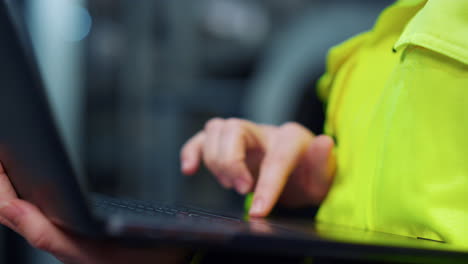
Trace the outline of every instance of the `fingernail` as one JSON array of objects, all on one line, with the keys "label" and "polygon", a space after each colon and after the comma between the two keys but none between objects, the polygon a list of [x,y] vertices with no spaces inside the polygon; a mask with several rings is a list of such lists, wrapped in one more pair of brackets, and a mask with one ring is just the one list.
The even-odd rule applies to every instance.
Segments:
[{"label": "fingernail", "polygon": [[237,178],[235,181],[235,187],[238,192],[242,194],[246,194],[248,191],[249,187],[247,182],[240,178]]},{"label": "fingernail", "polygon": [[251,215],[255,215],[253,216],[260,215],[262,213],[264,204],[262,199],[260,198],[255,198],[249,213]]}]

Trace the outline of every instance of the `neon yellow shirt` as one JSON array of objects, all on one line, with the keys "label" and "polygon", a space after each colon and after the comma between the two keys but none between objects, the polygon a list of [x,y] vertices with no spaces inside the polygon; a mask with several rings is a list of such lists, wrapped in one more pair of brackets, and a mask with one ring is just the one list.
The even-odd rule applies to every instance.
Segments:
[{"label": "neon yellow shirt", "polygon": [[336,138],[337,170],[332,189],[320,209],[316,219],[320,222],[332,223],[414,237],[420,237],[452,243],[468,247],[468,0],[400,0],[383,12],[372,30],[362,34],[332,49],[328,56],[327,72],[319,81],[319,93],[327,102],[327,121],[324,130]]}]

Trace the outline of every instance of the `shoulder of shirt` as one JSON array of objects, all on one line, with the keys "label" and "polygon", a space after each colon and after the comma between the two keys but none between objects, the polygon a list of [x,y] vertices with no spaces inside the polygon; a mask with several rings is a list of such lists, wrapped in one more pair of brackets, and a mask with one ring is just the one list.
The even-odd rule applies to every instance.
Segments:
[{"label": "shoulder of shirt", "polygon": [[[414,45],[423,47],[447,56],[468,65],[468,1],[462,0],[424,0],[425,4],[408,23],[394,47],[397,51],[403,49],[409,45]],[[414,4],[418,0],[400,0],[395,4],[404,5]]]}]

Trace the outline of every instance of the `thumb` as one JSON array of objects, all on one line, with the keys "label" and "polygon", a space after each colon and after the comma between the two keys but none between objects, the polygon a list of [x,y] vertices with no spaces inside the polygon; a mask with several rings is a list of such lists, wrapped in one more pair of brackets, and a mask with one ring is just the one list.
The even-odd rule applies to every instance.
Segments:
[{"label": "thumb", "polygon": [[8,201],[2,201],[0,204],[0,222],[18,233],[22,236],[34,247],[51,253],[59,257],[79,255],[79,249],[74,246],[69,239],[42,214],[37,207],[25,201],[18,199],[13,199]]},{"label": "thumb", "polygon": [[336,161],[333,149],[334,147],[334,141],[330,136],[324,135],[320,135],[315,138],[313,142],[307,150],[300,165],[299,177],[308,177],[309,179],[305,187],[308,195],[314,202],[321,202],[325,197],[329,190],[333,180],[336,167]]},{"label": "thumb", "polygon": [[334,143],[330,136],[321,135],[314,138],[313,142],[309,146],[301,158],[296,169],[294,171],[285,187],[280,199],[281,204],[290,207],[298,207],[312,205],[316,205],[322,202],[327,194],[333,180],[334,173],[336,164],[333,149]]}]

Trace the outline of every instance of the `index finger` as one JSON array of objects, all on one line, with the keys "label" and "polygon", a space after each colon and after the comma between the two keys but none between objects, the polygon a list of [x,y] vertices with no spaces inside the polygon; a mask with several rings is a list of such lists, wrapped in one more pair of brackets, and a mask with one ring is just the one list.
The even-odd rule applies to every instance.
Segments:
[{"label": "index finger", "polygon": [[203,144],[205,137],[205,133],[202,131],[200,131],[187,142],[184,145],[181,150],[180,155],[182,170],[183,173],[187,175],[191,175],[195,173],[198,169],[201,159]]},{"label": "index finger", "polygon": [[307,131],[303,128],[296,125],[285,125],[278,133],[275,138],[275,143],[268,149],[261,166],[258,181],[255,189],[252,206],[249,212],[250,215],[256,217],[264,217],[268,215],[277,201],[286,183],[289,176],[294,169],[302,155],[313,140],[313,134]]}]

